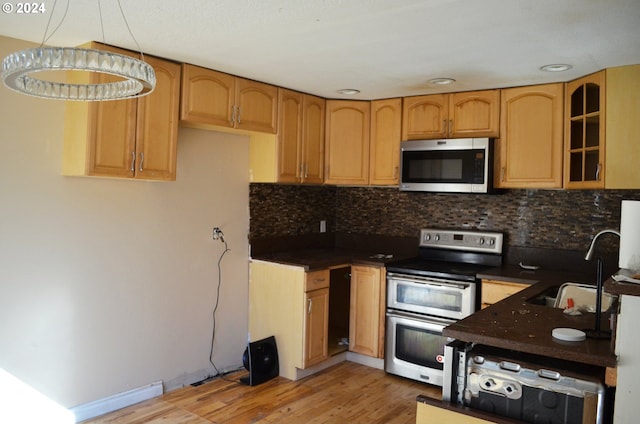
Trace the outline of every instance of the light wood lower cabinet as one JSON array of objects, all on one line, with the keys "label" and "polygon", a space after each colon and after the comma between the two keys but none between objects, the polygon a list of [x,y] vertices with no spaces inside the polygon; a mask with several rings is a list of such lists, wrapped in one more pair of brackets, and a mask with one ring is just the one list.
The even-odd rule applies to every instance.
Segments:
[{"label": "light wood lower cabinet", "polygon": [[486,412],[472,409],[459,405],[449,403],[436,399],[429,398],[425,396],[418,396],[416,416],[416,424],[446,423],[447,424],[488,424],[492,423],[499,424],[517,424],[519,421],[512,420],[508,418],[496,416]]},{"label": "light wood lower cabinet", "polygon": [[251,261],[250,266],[249,299],[249,333],[250,341],[255,341],[271,336],[275,337],[278,350],[280,375],[291,380],[298,379],[297,369],[304,369],[327,359],[329,287],[330,277],[328,269],[311,272],[305,272],[304,268],[260,261]]},{"label": "light wood lower cabinet", "polygon": [[377,358],[383,358],[384,354],[385,303],[386,299],[385,289],[386,285],[386,276],[384,268],[361,266],[351,266],[351,277],[349,347],[350,351]]},{"label": "light wood lower cabinet", "polygon": [[527,284],[494,280],[483,279],[481,283],[481,306],[483,309],[496,303],[528,287]]},{"label": "light wood lower cabinet", "polygon": [[328,358],[328,327],[329,305],[329,288],[324,288],[311,291],[305,293],[305,305],[306,309],[305,318],[304,348],[303,369],[321,362]]},{"label": "light wood lower cabinet", "polygon": [[[271,336],[275,337],[279,355],[280,375],[295,381],[303,374],[298,371],[308,369],[329,359],[329,302],[331,272],[329,268],[306,273],[303,267],[285,265],[255,260],[250,263],[249,301],[249,332],[250,342]],[[345,292],[350,299],[348,306],[349,328],[349,351],[375,358],[384,358],[385,301],[386,275],[383,267],[352,265],[351,270],[351,281],[341,279],[337,284],[350,284],[350,291]]]}]

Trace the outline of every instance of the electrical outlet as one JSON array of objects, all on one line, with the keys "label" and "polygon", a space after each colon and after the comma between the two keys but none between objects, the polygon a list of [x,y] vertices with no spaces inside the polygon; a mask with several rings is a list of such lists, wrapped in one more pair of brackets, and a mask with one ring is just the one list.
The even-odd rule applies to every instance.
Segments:
[{"label": "electrical outlet", "polygon": [[223,239],[223,234],[219,227],[214,227],[213,230],[213,240]]},{"label": "electrical outlet", "polygon": [[325,233],[326,231],[326,220],[321,220],[320,223],[320,231],[321,233]]}]

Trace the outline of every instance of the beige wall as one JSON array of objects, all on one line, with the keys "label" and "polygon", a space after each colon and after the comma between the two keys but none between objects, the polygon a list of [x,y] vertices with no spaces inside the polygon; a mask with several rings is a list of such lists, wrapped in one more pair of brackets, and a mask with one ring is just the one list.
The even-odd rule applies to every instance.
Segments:
[{"label": "beige wall", "polygon": [[[160,183],[61,176],[64,103],[17,94],[0,85],[0,366],[67,408],[160,380],[174,387],[184,382],[189,383],[214,372],[208,361],[212,326],[211,314],[216,297],[217,261],[225,246],[211,237],[212,227],[221,226],[231,251],[223,258],[214,360],[219,369],[239,367],[247,336],[248,234],[248,141],[247,137],[180,128],[177,182]],[[0,37],[0,57],[31,45],[26,42]]]}]

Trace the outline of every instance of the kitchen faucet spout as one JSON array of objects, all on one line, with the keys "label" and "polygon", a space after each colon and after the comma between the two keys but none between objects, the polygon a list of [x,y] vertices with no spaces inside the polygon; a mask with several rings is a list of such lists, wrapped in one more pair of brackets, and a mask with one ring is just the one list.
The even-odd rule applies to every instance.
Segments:
[{"label": "kitchen faucet spout", "polygon": [[614,234],[620,237],[621,235],[619,231],[614,230],[610,229],[606,229],[601,231],[596,234],[592,240],[588,250],[584,258],[587,261],[592,261],[596,247],[600,237],[606,234]]}]

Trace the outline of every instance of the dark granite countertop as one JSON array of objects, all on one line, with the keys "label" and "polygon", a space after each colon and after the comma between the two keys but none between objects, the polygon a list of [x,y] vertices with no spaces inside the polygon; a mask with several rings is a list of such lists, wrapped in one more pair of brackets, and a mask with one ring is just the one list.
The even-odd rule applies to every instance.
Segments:
[{"label": "dark granite countertop", "polygon": [[[530,303],[529,300],[565,281],[573,281],[577,279],[565,279],[566,274],[548,272],[549,279],[537,279],[544,274],[538,274],[530,280],[531,286],[507,298],[445,328],[443,334],[460,340],[506,349],[605,367],[616,367],[616,358],[611,348],[611,340],[588,339],[580,342],[565,342],[552,338],[552,329],[562,327],[573,328],[581,330],[595,328],[595,314],[587,314],[576,316],[565,315],[561,309]],[[503,280],[513,281],[513,279],[507,279],[505,270],[488,271],[485,278],[494,278],[502,276]],[[608,329],[609,313],[603,313],[601,328]]]},{"label": "dark granite countertop", "polygon": [[353,249],[337,248],[311,248],[309,249],[301,249],[293,251],[285,251],[252,255],[252,259],[272,262],[281,264],[304,267],[306,271],[310,271],[344,265],[356,264],[381,267],[384,267],[387,263],[408,257],[392,252],[384,252]]},{"label": "dark granite countertop", "polygon": [[573,271],[560,271],[541,268],[537,270],[527,270],[515,265],[503,265],[503,266],[489,269],[478,274],[478,278],[506,281],[527,284],[532,284],[540,282],[551,282],[555,284],[561,284],[565,282],[577,282],[595,285],[595,276],[589,272]]},{"label": "dark granite countertop", "polygon": [[625,282],[618,282],[610,278],[604,282],[604,290],[609,293],[619,295],[625,295],[640,296],[640,284]]}]

